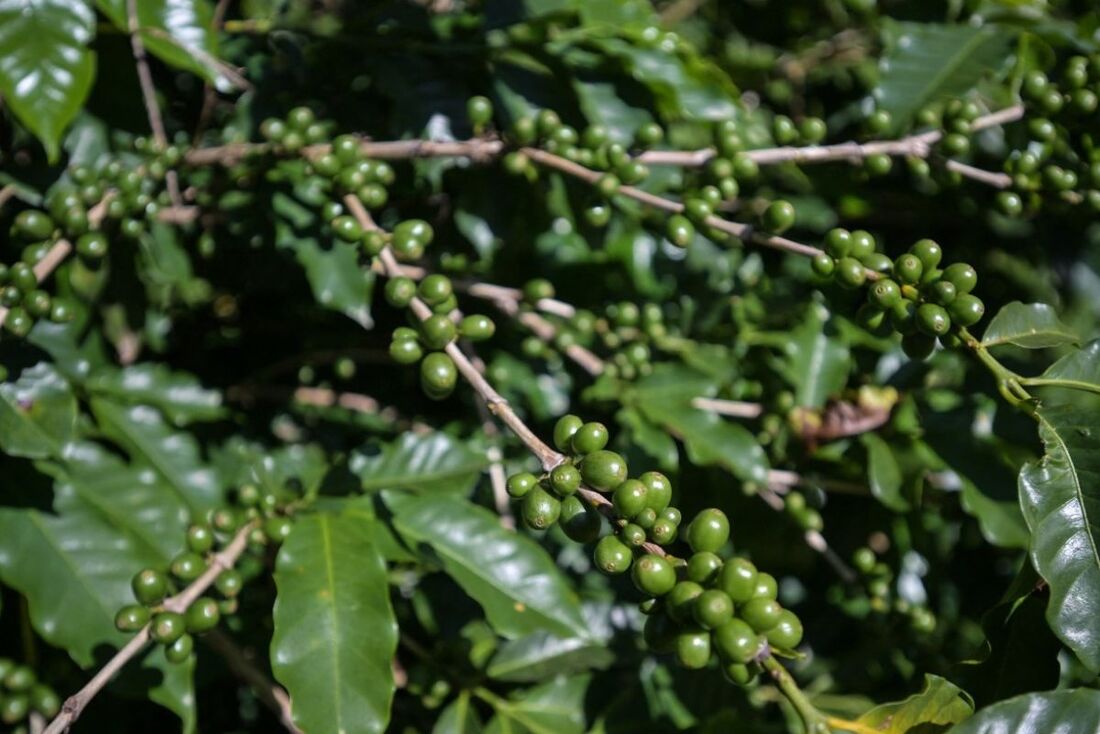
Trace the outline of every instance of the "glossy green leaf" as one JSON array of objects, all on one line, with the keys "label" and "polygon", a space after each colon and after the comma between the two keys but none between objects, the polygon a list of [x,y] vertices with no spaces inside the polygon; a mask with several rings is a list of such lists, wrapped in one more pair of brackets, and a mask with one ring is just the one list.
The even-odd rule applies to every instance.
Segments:
[{"label": "glossy green leaf", "polygon": [[568,675],[587,670],[607,668],[614,660],[614,656],[604,643],[588,638],[572,637],[564,638],[545,632],[537,632],[505,643],[499,648],[490,661],[486,671],[489,676],[498,680],[518,682],[531,682],[545,680],[556,675]]},{"label": "glossy green leaf", "polygon": [[300,518],[278,553],[275,575],[277,595],[273,613],[275,627],[271,645],[272,670],[277,680],[285,686],[291,698],[294,722],[307,734],[337,732],[347,734],[384,732],[388,723],[395,686],[392,669],[398,631],[389,595],[385,563],[360,524],[349,518],[320,513]]},{"label": "glossy green leaf", "polygon": [[926,675],[924,690],[902,701],[878,706],[859,717],[858,722],[884,734],[934,734],[945,731],[953,725],[968,718],[973,710],[973,705],[968,695],[946,679],[933,675]]},{"label": "glossy green leaf", "polygon": [[1100,340],[1093,340],[1078,350],[1068,353],[1053,364],[1036,380],[1035,384],[1096,392],[1100,392]]},{"label": "glossy green leaf", "polygon": [[[336,240],[323,242],[313,234],[295,231],[288,221],[288,208],[305,208],[285,194],[276,193],[273,199],[274,208],[281,216],[276,222],[276,246],[291,251],[304,271],[317,303],[327,308],[343,313],[362,326],[368,327],[372,324],[370,305],[375,277],[373,271],[360,267],[357,248],[351,244]],[[306,210],[312,221],[313,211]]]},{"label": "glossy green leaf", "polygon": [[138,463],[152,469],[185,504],[198,514],[217,506],[221,499],[222,491],[215,473],[203,460],[196,440],[189,434],[177,431],[167,424],[159,412],[147,406],[124,407],[104,399],[94,398],[90,401],[92,410],[104,436],[118,444]]},{"label": "glossy green leaf", "polygon": [[[234,85],[224,66],[218,61],[217,35],[213,28],[213,5],[207,0],[138,0],[136,4],[139,27],[145,48],[161,60],[175,67],[196,73],[217,86],[220,91],[229,91]],[[122,31],[128,33],[127,0],[96,0],[97,7]]]},{"label": "glossy green leaf", "polygon": [[987,74],[1002,67],[1010,58],[1013,33],[1003,27],[909,22],[896,22],[886,26],[886,50],[880,62],[881,76],[875,95],[878,108],[889,111],[897,128],[906,125],[921,107],[950,96],[958,96],[970,89]]},{"label": "glossy green leaf", "polygon": [[149,405],[161,411],[174,425],[181,426],[192,422],[216,420],[226,415],[220,392],[203,387],[193,375],[172,370],[164,364],[148,363],[127,367],[119,370],[109,369],[98,371],[88,379],[86,386],[94,394],[111,398],[116,401],[131,404]]},{"label": "glossy green leaf", "polygon": [[847,346],[829,334],[829,313],[825,307],[819,304],[812,304],[797,328],[792,331],[783,347],[783,358],[777,362],[777,368],[795,390],[796,405],[809,408],[819,408],[846,385],[851,362]]},{"label": "glossy green leaf", "polygon": [[986,329],[981,342],[986,348],[1007,344],[1033,349],[1057,346],[1078,341],[1078,336],[1060,320],[1053,308],[1046,304],[1038,303],[1026,304],[1016,301],[1004,306],[992,319]]},{"label": "glossy green leaf", "polygon": [[901,512],[908,510],[909,504],[902,494],[902,477],[901,470],[888,443],[875,433],[865,433],[859,438],[867,453],[867,476],[872,495],[888,508]]},{"label": "glossy green leaf", "polygon": [[585,731],[584,700],[590,680],[588,676],[558,677],[552,681],[516,694],[510,699],[494,698],[493,703],[496,714],[484,731],[488,734],[581,734]]},{"label": "glossy green leaf", "polygon": [[987,654],[982,661],[964,669],[962,682],[979,706],[1023,693],[1057,687],[1060,669],[1058,657],[1063,648],[1045,621],[1046,600],[1044,591],[1038,588],[1040,580],[1030,563],[1026,562],[1003,599],[983,617],[982,626],[986,634]]},{"label": "glossy green leaf", "polygon": [[[114,615],[122,605],[134,603],[129,580],[141,567],[164,567],[181,548],[189,514],[149,471],[127,466],[95,444],[75,444],[65,470],[52,465],[49,472],[56,477],[54,514],[9,508],[0,509],[0,581],[26,596],[34,629],[50,644],[64,649],[83,667],[90,668],[99,660],[101,646],[120,647],[129,638],[114,628]],[[194,699],[191,666],[168,664],[161,650],[153,648],[133,672],[134,681],[123,681],[127,688],[147,689],[150,697],[179,714],[187,722],[194,722]]]},{"label": "glossy green leaf", "polygon": [[751,432],[741,425],[712,413],[693,407],[692,401],[695,397],[713,395],[716,385],[711,377],[679,365],[663,364],[656,366],[652,374],[638,381],[627,400],[648,419],[664,428],[684,443],[691,461],[701,466],[718,465],[744,481],[765,481],[769,467],[766,455]]},{"label": "glossy green leaf", "polygon": [[18,380],[0,384],[0,449],[10,455],[31,458],[63,457],[67,446],[74,436],[77,416],[77,400],[68,384],[50,364],[41,363],[23,371]]},{"label": "glossy green leaf", "polygon": [[82,107],[91,87],[95,72],[95,56],[86,48],[95,34],[95,14],[87,0],[0,0],[0,96],[19,119],[43,144],[51,160],[56,159],[62,134]]},{"label": "glossy green leaf", "polygon": [[469,692],[464,691],[442,711],[432,730],[432,734],[480,734],[483,730],[478,714],[471,701]]},{"label": "glossy green leaf", "polygon": [[490,623],[504,637],[515,638],[542,630],[566,636],[589,636],[578,597],[544,549],[528,537],[503,528],[494,513],[456,497],[445,495],[418,497],[388,492],[384,500],[394,513],[393,524],[411,547],[425,549],[466,592],[483,607]]},{"label": "glossy green leaf", "polygon": [[950,730],[952,734],[1022,734],[1026,733],[1093,734],[1100,730],[1100,692],[1091,688],[1030,693],[996,703],[979,711],[968,720]]},{"label": "glossy green leaf", "polygon": [[1040,407],[1036,415],[1039,422],[1039,433],[1046,450],[1044,457],[1023,467],[1018,478],[1022,509],[1032,535],[1030,554],[1036,569],[1049,585],[1050,591],[1047,619],[1055,633],[1091,671],[1100,671],[1100,623],[1095,612],[1100,605],[1100,429],[1095,411],[1076,405]]},{"label": "glossy green leaf", "polygon": [[648,420],[636,409],[631,408],[618,411],[615,416],[621,426],[628,431],[629,443],[637,446],[655,461],[660,469],[667,472],[675,472],[679,464],[679,450],[675,440],[660,426]]},{"label": "glossy green leaf", "polygon": [[381,447],[379,452],[371,455],[358,451],[352,454],[349,464],[350,471],[360,478],[364,491],[387,489],[410,489],[427,492],[447,492],[466,493],[471,490],[488,464],[486,454],[442,432],[423,434],[407,432],[394,441]]}]

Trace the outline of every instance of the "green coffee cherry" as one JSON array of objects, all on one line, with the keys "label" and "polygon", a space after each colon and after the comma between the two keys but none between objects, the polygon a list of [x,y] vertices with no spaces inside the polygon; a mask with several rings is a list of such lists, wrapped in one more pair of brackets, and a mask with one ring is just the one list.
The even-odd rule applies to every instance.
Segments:
[{"label": "green coffee cherry", "polygon": [[626,523],[618,532],[620,539],[627,545],[633,548],[637,548],[643,546],[647,541],[648,537],[645,529],[634,523]]},{"label": "green coffee cherry", "polygon": [[868,292],[869,302],[883,310],[889,309],[901,300],[901,289],[895,281],[888,279],[881,279],[872,284]]},{"label": "green coffee cherry", "polygon": [[420,335],[427,348],[441,350],[456,338],[457,332],[455,324],[449,317],[439,314],[433,314],[421,322],[419,326]]},{"label": "green coffee cherry", "polygon": [[180,638],[186,632],[186,621],[183,615],[173,612],[159,612],[152,619],[150,634],[153,640],[161,644],[170,645]]},{"label": "green coffee cherry", "polygon": [[179,554],[172,560],[170,569],[173,576],[185,582],[189,582],[198,578],[206,568],[206,562],[201,556],[193,552],[188,551]]},{"label": "green coffee cherry", "polygon": [[224,596],[228,598],[236,597],[240,592],[243,586],[243,578],[240,573],[234,569],[226,569],[217,578],[215,582],[215,588]]},{"label": "green coffee cherry", "polygon": [[943,270],[942,278],[955,286],[958,294],[968,294],[973,290],[977,282],[977,274],[973,267],[965,263],[953,263]]},{"label": "green coffee cherry", "polygon": [[527,527],[537,530],[546,530],[557,521],[561,512],[561,502],[540,486],[536,486],[524,496],[521,502],[521,516]]},{"label": "green coffee cherry", "polygon": [[803,627],[801,622],[795,614],[788,610],[782,610],[775,624],[766,634],[769,644],[777,648],[789,650],[796,648],[803,638]]},{"label": "green coffee cherry", "polygon": [[866,279],[866,274],[863,264],[857,259],[850,257],[845,257],[836,262],[835,276],[837,280],[841,285],[850,289],[854,289],[862,286]]},{"label": "green coffee cherry", "polygon": [[476,128],[481,128],[491,122],[493,115],[493,106],[490,100],[483,96],[473,96],[467,102],[467,115],[472,125]]},{"label": "green coffee cherry", "polygon": [[645,554],[633,564],[632,578],[636,587],[644,593],[650,596],[663,596],[672,590],[676,583],[676,572],[670,562],[659,556],[652,554]]},{"label": "green coffee cherry", "polygon": [[951,321],[946,310],[941,306],[930,303],[924,303],[917,308],[917,326],[923,332],[931,336],[942,336],[950,329]]},{"label": "green coffee cherry", "polygon": [[630,548],[613,535],[607,535],[600,539],[594,551],[594,562],[597,568],[607,574],[612,575],[624,573],[630,568],[634,556]]},{"label": "green coffee cherry", "polygon": [[756,597],[746,602],[738,608],[738,616],[752,627],[756,632],[766,632],[774,628],[778,623],[783,609],[774,599],[763,597]]},{"label": "green coffee cherry", "polygon": [[445,301],[453,295],[454,291],[451,279],[444,275],[438,274],[432,274],[425,277],[420,283],[417,290],[420,298],[429,305],[436,305]]},{"label": "green coffee cherry", "polygon": [[578,469],[574,465],[567,463],[563,463],[552,470],[550,476],[550,481],[551,487],[558,495],[563,496],[573,494],[579,489],[581,482],[581,475]]},{"label": "green coffee cherry", "polygon": [[979,322],[984,314],[984,303],[976,297],[967,293],[963,293],[955,298],[947,307],[951,320],[963,327],[967,327]]},{"label": "green coffee cherry", "polygon": [[420,372],[420,381],[422,389],[429,398],[436,400],[442,400],[449,396],[453,391],[457,382],[457,371],[454,361],[446,354],[442,352],[432,352],[425,357],[421,363]]},{"label": "green coffee cherry", "polygon": [[603,450],[598,450],[586,455],[581,464],[581,472],[585,483],[598,491],[607,492],[616,487],[627,478],[627,465],[622,456],[614,452]]},{"label": "green coffee cherry", "polygon": [[183,634],[165,647],[165,657],[169,662],[177,664],[182,663],[189,659],[193,652],[194,646],[194,639],[188,634]]},{"label": "green coffee cherry", "polygon": [[778,592],[778,586],[775,578],[770,574],[762,572],[758,572],[753,591],[753,598],[759,598],[776,599]]},{"label": "green coffee cherry", "polygon": [[161,572],[154,569],[144,569],[134,576],[131,582],[131,588],[137,601],[144,605],[149,606],[157,603],[166,597],[169,591],[169,585],[167,576]]},{"label": "green coffee cherry", "polygon": [[678,633],[675,641],[677,661],[684,667],[690,669],[700,669],[705,667],[709,661],[711,654],[711,637],[707,632],[690,630]]},{"label": "green coffee cherry", "polygon": [[118,630],[122,632],[135,632],[141,629],[149,622],[150,616],[150,612],[146,607],[138,605],[128,605],[121,608],[115,617],[115,625]]},{"label": "green coffee cherry", "polygon": [[188,528],[186,539],[188,547],[192,552],[200,554],[209,552],[213,548],[215,540],[213,530],[207,525],[193,525]]},{"label": "green coffee cherry", "polygon": [[510,476],[506,483],[506,487],[508,494],[514,498],[522,498],[539,484],[537,477],[529,472],[523,472]]},{"label": "green coffee cherry", "polygon": [[602,520],[599,513],[586,505],[576,495],[569,495],[562,500],[559,520],[561,528],[569,538],[575,542],[585,544],[596,541],[599,537],[602,526]]},{"label": "green coffee cherry", "polygon": [[572,438],[583,424],[582,419],[575,415],[569,414],[562,417],[556,422],[554,430],[553,438],[555,446],[559,451],[572,451]]},{"label": "green coffee cherry", "polygon": [[688,560],[686,571],[686,578],[701,584],[710,584],[717,578],[723,564],[721,558],[714,553],[706,552],[693,554]]},{"label": "green coffee cherry", "polygon": [[648,490],[645,484],[639,480],[629,479],[616,486],[612,498],[613,505],[618,515],[626,519],[632,519],[638,516],[642,511],[648,507]]},{"label": "green coffee cherry", "polygon": [[694,552],[715,552],[725,545],[729,538],[730,528],[728,519],[723,511],[713,508],[702,510],[693,520],[687,529],[686,540]]},{"label": "green coffee cherry", "polygon": [[694,620],[705,629],[715,629],[723,625],[733,617],[734,609],[733,603],[729,596],[719,589],[708,589],[700,594],[695,600],[692,611]]},{"label": "green coffee cherry", "polygon": [[666,236],[669,241],[677,247],[684,248],[688,246],[694,238],[695,234],[695,228],[691,221],[687,217],[677,214],[670,217],[666,224]]},{"label": "green coffee cherry", "polygon": [[670,617],[680,623],[687,623],[693,619],[693,611],[696,600],[705,591],[701,585],[692,581],[678,581],[664,599],[665,608]]},{"label": "green coffee cherry", "polygon": [[796,216],[795,208],[791,203],[784,200],[779,200],[771,203],[765,211],[762,218],[762,224],[766,230],[778,234],[783,233],[794,224]]},{"label": "green coffee cherry", "polygon": [[185,619],[188,632],[199,634],[205,632],[216,627],[220,619],[220,614],[218,602],[208,597],[200,597],[186,610]]},{"label": "green coffee cherry", "polygon": [[602,423],[594,422],[588,422],[579,427],[572,436],[571,445],[574,452],[580,454],[588,454],[602,449],[607,445],[609,438],[609,433],[607,429]]},{"label": "green coffee cherry", "polygon": [[758,573],[754,565],[748,560],[741,558],[733,558],[724,562],[718,576],[716,586],[727,594],[734,603],[741,604],[753,598],[756,580]]},{"label": "green coffee cherry", "polygon": [[672,484],[661,472],[650,471],[642,474],[638,479],[646,486],[647,506],[655,512],[661,512],[669,506],[672,496]]},{"label": "green coffee cherry", "polygon": [[714,640],[720,654],[726,660],[737,663],[745,664],[751,662],[761,647],[761,640],[754,630],[745,622],[736,618],[732,618],[714,631]]}]

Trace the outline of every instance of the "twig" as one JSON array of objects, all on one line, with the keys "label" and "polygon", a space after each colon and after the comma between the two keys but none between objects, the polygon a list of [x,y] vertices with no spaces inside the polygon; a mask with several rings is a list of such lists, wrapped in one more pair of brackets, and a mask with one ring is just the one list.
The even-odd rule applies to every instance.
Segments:
[{"label": "twig", "polygon": [[[454,362],[459,372],[484,401],[489,411],[505,424],[540,462],[544,471],[549,471],[566,460],[565,456],[556,451],[542,441],[513,410],[507,400],[497,392],[471,362],[455,342],[451,342],[444,350]],[[582,486],[577,494],[613,522],[617,521],[611,501],[598,492]],[[356,196],[349,194],[344,199],[346,205],[363,228],[369,230],[380,230]],[[378,256],[389,278],[402,275],[402,268],[387,245]],[[422,321],[433,315],[431,309],[418,298],[413,298],[409,306],[415,316]],[[647,542],[642,547],[649,553],[664,556],[668,555],[662,547],[654,543]]]},{"label": "twig", "polygon": [[[760,165],[769,165],[788,162],[803,163],[816,163],[845,160],[854,161],[876,154],[884,154],[895,156],[927,157],[931,152],[932,146],[944,136],[941,130],[932,130],[898,139],[860,143],[853,141],[829,145],[785,146],[745,151],[744,155]],[[712,147],[693,151],[649,151],[639,156],[638,160],[648,165],[673,165],[689,167],[703,165],[716,156],[717,152]],[[977,118],[972,122],[971,129],[976,131],[1018,120],[1023,117],[1024,109],[1022,105],[1015,105]]]},{"label": "twig", "polygon": [[[140,27],[137,8],[137,0],[127,0],[127,19],[132,51],[135,61],[139,84],[151,129],[158,149],[162,150],[168,146],[167,135],[156,97],[156,92],[144,45],[140,35]],[[173,205],[178,206],[182,205],[182,197],[180,192],[178,178],[175,171],[168,171],[166,177],[167,188]]]},{"label": "twig", "polygon": [[[95,675],[85,686],[66,700],[59,714],[45,730],[45,734],[64,734],[79,717],[83,710],[123,667],[141,651],[150,640],[150,623],[137,632]],[[257,524],[255,520],[241,527],[223,550],[212,557],[209,566],[200,576],[181,592],[165,600],[163,606],[168,611],[183,613],[211,586],[222,572],[232,568],[246,548],[249,534]]]},{"label": "twig", "polygon": [[218,629],[214,629],[205,636],[205,642],[220,655],[224,658],[229,668],[251,688],[268,708],[278,716],[283,726],[293,734],[301,734],[301,730],[294,724],[289,696],[285,690],[269,678],[231,638]]},{"label": "twig", "polygon": [[12,198],[17,194],[17,187],[13,184],[8,184],[1,188],[0,189],[0,209]]},{"label": "twig", "polygon": [[1012,178],[1008,174],[984,170],[949,158],[944,164],[947,169],[969,178],[999,189],[1009,188],[1012,184]]},{"label": "twig", "polygon": [[751,418],[759,417],[763,411],[763,406],[758,403],[716,399],[704,397],[697,397],[692,402],[692,406],[698,409],[732,417]]},{"label": "twig", "polygon": [[[731,221],[715,216],[710,216],[705,219],[705,225],[713,229],[727,233],[743,240],[750,240],[770,248],[810,257],[820,254],[820,249],[775,235],[758,232],[750,225]],[[522,152],[530,159],[547,167],[555,169],[594,185],[603,174],[580,165],[562,157],[537,148],[523,148]],[[684,204],[658,196],[632,186],[621,186],[617,193],[668,213],[678,214],[684,211]],[[866,277],[871,280],[881,277],[876,271],[866,270]]]}]

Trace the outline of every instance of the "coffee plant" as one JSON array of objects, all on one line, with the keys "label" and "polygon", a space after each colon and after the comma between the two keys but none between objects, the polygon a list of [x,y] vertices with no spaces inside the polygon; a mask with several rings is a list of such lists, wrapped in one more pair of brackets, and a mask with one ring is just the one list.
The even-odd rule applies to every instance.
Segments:
[{"label": "coffee plant", "polygon": [[0,732],[238,731],[581,734],[625,732],[1090,733],[1100,728],[1100,11],[1082,0],[403,0],[360,3],[337,0],[0,0],[0,433]]}]

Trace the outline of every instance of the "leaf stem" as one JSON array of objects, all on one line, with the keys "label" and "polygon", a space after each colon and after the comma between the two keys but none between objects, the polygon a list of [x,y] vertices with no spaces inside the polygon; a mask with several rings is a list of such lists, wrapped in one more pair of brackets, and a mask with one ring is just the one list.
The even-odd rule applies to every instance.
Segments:
[{"label": "leaf stem", "polygon": [[807,734],[828,734],[829,726],[827,718],[819,711],[813,705],[799,687],[788,671],[769,653],[761,662],[780,690],[788,699],[802,720]]}]

